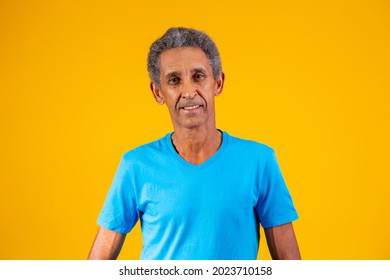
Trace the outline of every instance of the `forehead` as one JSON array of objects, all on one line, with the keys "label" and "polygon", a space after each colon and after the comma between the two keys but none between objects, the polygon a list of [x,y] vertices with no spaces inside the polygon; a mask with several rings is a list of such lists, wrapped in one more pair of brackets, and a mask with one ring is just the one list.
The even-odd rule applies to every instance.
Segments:
[{"label": "forehead", "polygon": [[162,74],[173,71],[179,71],[179,72],[196,68],[203,68],[207,70],[211,71],[211,67],[210,67],[208,58],[202,49],[193,47],[182,47],[178,48],[174,48],[166,50],[160,54],[160,70]]}]

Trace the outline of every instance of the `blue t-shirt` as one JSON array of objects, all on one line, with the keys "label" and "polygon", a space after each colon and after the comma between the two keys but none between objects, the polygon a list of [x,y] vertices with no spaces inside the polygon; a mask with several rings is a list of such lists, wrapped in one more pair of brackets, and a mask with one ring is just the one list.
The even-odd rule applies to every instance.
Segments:
[{"label": "blue t-shirt", "polygon": [[141,259],[185,259],[192,260],[201,259],[206,260],[219,259],[256,259],[259,245],[259,222],[265,229],[290,222],[298,218],[291,198],[282,176],[273,150],[268,146],[252,141],[237,138],[223,132],[222,145],[213,156],[200,165],[194,165],[184,160],[176,151],[171,140],[171,133],[156,141],[139,147],[124,154],[117,171],[98,220],[100,226],[121,233],[128,233],[140,218],[141,223],[143,243]]}]

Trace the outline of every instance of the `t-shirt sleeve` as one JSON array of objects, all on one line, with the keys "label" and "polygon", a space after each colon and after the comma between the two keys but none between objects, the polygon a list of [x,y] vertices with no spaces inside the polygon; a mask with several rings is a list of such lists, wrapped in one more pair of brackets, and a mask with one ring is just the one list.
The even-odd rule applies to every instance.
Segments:
[{"label": "t-shirt sleeve", "polygon": [[135,189],[133,181],[129,172],[129,167],[123,156],[122,158],[107,196],[103,207],[98,218],[97,223],[103,227],[124,234],[128,233],[135,225],[138,219],[138,210],[137,212]]},{"label": "t-shirt sleeve", "polygon": [[278,164],[274,151],[272,150],[265,162],[264,168],[261,176],[258,201],[256,207],[257,213],[263,228],[268,228],[273,227],[294,221],[299,218],[295,208],[290,194],[288,190]]}]

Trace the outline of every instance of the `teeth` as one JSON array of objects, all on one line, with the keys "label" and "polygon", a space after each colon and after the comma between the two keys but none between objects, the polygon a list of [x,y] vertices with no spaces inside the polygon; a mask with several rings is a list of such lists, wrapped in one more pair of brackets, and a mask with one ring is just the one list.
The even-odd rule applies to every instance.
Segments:
[{"label": "teeth", "polygon": [[195,109],[200,107],[200,105],[193,105],[195,106],[191,106],[183,107],[184,110],[190,110]]}]

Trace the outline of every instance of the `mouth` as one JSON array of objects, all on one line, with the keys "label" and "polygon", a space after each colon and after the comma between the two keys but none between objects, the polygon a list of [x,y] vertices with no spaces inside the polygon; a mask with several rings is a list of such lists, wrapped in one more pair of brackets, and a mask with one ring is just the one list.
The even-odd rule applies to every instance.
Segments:
[{"label": "mouth", "polygon": [[189,111],[193,111],[200,108],[202,105],[192,105],[188,106],[185,106],[179,107],[179,110]]}]

